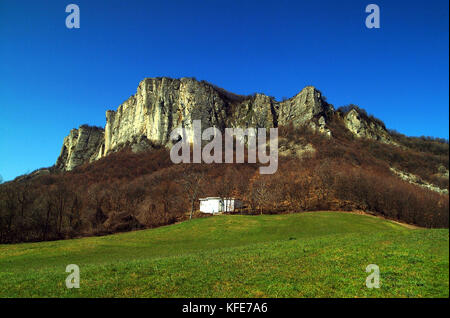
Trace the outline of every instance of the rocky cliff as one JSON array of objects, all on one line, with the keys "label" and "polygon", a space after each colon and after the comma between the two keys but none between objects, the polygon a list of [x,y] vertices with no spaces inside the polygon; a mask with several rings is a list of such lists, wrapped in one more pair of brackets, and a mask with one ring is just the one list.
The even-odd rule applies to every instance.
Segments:
[{"label": "rocky cliff", "polygon": [[354,136],[361,138],[365,138],[369,139],[378,140],[387,143],[391,143],[392,141],[391,137],[387,131],[383,124],[379,123],[378,121],[372,120],[356,109],[352,109],[343,117],[345,126],[352,132]]},{"label": "rocky cliff", "polygon": [[[85,126],[72,130],[64,140],[62,150],[55,166],[62,170],[70,170],[81,164],[101,158],[128,145],[135,151],[139,151],[150,148],[154,145],[168,145],[170,133],[174,128],[183,127],[188,130],[188,138],[192,140],[193,131],[192,126],[193,120],[201,120],[203,128],[215,126],[220,129],[239,127],[269,128],[292,124],[295,126],[306,125],[331,137],[331,132],[327,127],[327,122],[334,113],[334,107],[325,101],[320,91],[311,86],[306,87],[294,97],[281,102],[263,94],[255,94],[251,96],[244,96],[233,94],[204,81],[200,81],[190,78],[173,79],[169,78],[147,78],[140,82],[136,93],[119,106],[117,110],[107,110],[106,115],[106,125],[104,130]],[[375,123],[359,120],[352,114],[348,113],[345,120],[348,129],[356,135],[361,137],[388,136],[386,130]],[[384,137],[377,138],[383,141]]]},{"label": "rocky cliff", "polygon": [[71,170],[75,167],[80,165],[86,162],[90,162],[98,158],[100,151],[104,143],[104,132],[102,128],[83,125],[76,129],[72,129],[67,137],[64,138],[63,144],[60,155],[57,160],[56,167],[61,170]]}]

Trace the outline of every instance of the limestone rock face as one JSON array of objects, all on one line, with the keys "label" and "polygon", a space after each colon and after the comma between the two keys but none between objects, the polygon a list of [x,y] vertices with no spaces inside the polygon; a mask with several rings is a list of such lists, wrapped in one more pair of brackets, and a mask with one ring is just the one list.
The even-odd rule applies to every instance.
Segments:
[{"label": "limestone rock face", "polygon": [[[55,166],[61,170],[70,170],[84,163],[93,161],[128,146],[135,152],[143,151],[156,145],[171,146],[170,133],[176,128],[182,127],[186,129],[188,141],[193,141],[193,120],[200,120],[203,128],[216,127],[223,132],[225,128],[268,128],[289,125],[299,126],[306,125],[319,132],[331,137],[331,133],[326,124],[334,113],[334,107],[327,103],[319,90],[311,86],[306,87],[294,97],[279,103],[271,97],[261,94],[246,96],[233,94],[204,81],[200,81],[190,78],[173,79],[169,78],[147,78],[140,82],[136,93],[120,105],[116,111],[110,110],[106,111],[106,125],[104,130],[85,126],[72,130],[64,140],[62,150]],[[387,139],[389,135],[371,122],[362,120],[358,115],[350,112],[345,117],[346,127],[357,136],[368,138]]]},{"label": "limestone rock face", "polygon": [[382,125],[374,121],[370,120],[361,114],[355,109],[351,109],[348,113],[344,115],[344,124],[356,137],[377,140],[387,143],[389,143],[392,141],[390,135]]},{"label": "limestone rock face", "polygon": [[136,94],[120,105],[117,111],[107,111],[106,115],[105,140],[105,152],[101,155],[105,155],[116,148],[127,143],[131,143],[136,137],[144,136],[155,144],[168,144],[171,130],[177,127],[185,127],[190,133],[188,137],[192,138],[192,120],[201,120],[203,127],[212,127],[225,128],[225,123],[227,116],[226,102],[212,86],[189,78],[183,78],[179,80],[166,78],[144,79],[140,84]]},{"label": "limestone rock face", "polygon": [[228,127],[233,128],[237,127],[242,128],[247,128],[251,127],[258,128],[268,128],[277,127],[277,112],[276,108],[278,103],[276,102],[270,97],[263,94],[256,94],[237,104],[231,112],[231,117],[228,121]]},{"label": "limestone rock face", "polygon": [[62,170],[68,171],[73,169],[75,167],[87,162],[90,162],[96,159],[104,141],[104,133],[103,129],[96,127],[92,127],[85,125],[79,127],[79,129],[72,129],[69,135],[64,139],[61,153],[56,163],[56,167]]},{"label": "limestone rock face", "polygon": [[298,126],[308,124],[311,128],[327,135],[327,136],[331,136],[331,132],[326,126],[326,120],[334,111],[334,107],[323,100],[321,92],[312,86],[307,86],[298,94],[292,98],[278,104],[278,124],[281,126],[285,126],[291,123],[295,126]]},{"label": "limestone rock face", "polygon": [[321,93],[318,90],[311,86],[307,86],[298,94],[294,97],[279,104],[278,125],[286,125],[291,122],[296,126],[307,123],[314,118],[320,117],[330,110],[333,110],[331,105],[326,104],[322,99]]},{"label": "limestone rock face", "polygon": [[186,128],[189,141],[192,141],[193,133],[192,120],[200,120],[203,128],[216,127],[222,130],[227,127],[231,128],[240,127],[270,128],[288,124],[301,125],[316,119],[321,122],[316,125],[325,131],[325,118],[321,119],[332,106],[328,107],[321,99],[321,93],[312,87],[307,87],[290,100],[280,103],[263,94],[255,94],[255,96],[231,98],[222,93],[212,85],[189,78],[176,79],[162,78],[150,78],[144,80],[140,83],[136,94],[120,105],[117,111],[107,111],[106,116],[107,121],[105,129],[105,151],[102,156],[127,143],[132,143],[136,137],[144,136],[154,143],[164,145],[170,142],[169,137],[172,130],[178,127]]}]

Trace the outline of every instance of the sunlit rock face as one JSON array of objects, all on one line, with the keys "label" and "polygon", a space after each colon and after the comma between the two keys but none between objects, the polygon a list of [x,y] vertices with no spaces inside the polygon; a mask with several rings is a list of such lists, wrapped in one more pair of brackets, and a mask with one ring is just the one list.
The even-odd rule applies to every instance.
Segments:
[{"label": "sunlit rock face", "polygon": [[[170,134],[173,129],[180,127],[186,128],[188,141],[193,142],[193,120],[200,120],[203,128],[216,127],[222,131],[226,128],[269,128],[289,125],[298,126],[305,125],[332,138],[332,134],[326,124],[334,113],[334,107],[325,101],[320,91],[309,85],[295,96],[287,100],[280,102],[264,94],[254,94],[250,96],[244,96],[231,93],[204,81],[198,81],[192,78],[173,79],[165,78],[147,78],[140,82],[136,93],[120,105],[116,111],[110,109],[106,113],[106,124],[104,130],[85,126],[72,130],[64,140],[62,150],[55,166],[62,170],[70,170],[79,165],[101,158],[126,146],[137,152],[149,149],[156,145],[171,146]],[[371,138],[377,136],[377,131],[371,128],[371,123],[358,121],[349,113],[345,118],[347,128],[358,136]],[[383,131],[379,136],[385,136]]]},{"label": "sunlit rock face", "polygon": [[352,132],[355,137],[377,140],[387,143],[391,143],[391,138],[385,127],[381,124],[367,118],[361,114],[355,109],[351,109],[348,113],[344,115],[344,123],[348,130]]},{"label": "sunlit rock face", "polygon": [[96,127],[92,127],[85,125],[79,127],[79,129],[72,129],[69,135],[64,138],[63,144],[60,155],[56,163],[57,168],[68,171],[84,163],[93,161],[97,158],[104,142],[104,133],[103,129]]},{"label": "sunlit rock face", "polygon": [[106,115],[107,121],[105,129],[105,154],[126,143],[131,142],[138,136],[143,136],[157,144],[168,144],[171,130],[177,127],[185,127],[189,132],[192,128],[193,119],[199,119],[204,127],[225,127],[227,105],[214,88],[210,86],[192,79],[184,78],[177,80],[164,78],[146,79],[140,83],[136,94],[120,105],[117,111],[108,111]]},{"label": "sunlit rock face", "polygon": [[291,122],[295,125],[299,125],[307,123],[313,119],[325,116],[327,112],[334,110],[332,106],[325,103],[322,99],[321,93],[315,88],[311,86],[307,86],[298,94],[292,98],[283,102],[279,103],[278,116],[278,121],[279,125],[286,125]]}]

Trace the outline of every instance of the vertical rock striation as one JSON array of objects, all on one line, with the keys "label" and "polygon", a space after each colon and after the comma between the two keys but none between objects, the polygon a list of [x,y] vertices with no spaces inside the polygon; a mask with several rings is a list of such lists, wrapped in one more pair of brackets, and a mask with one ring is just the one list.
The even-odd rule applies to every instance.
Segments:
[{"label": "vertical rock striation", "polygon": [[[193,133],[193,120],[200,120],[203,128],[216,127],[223,131],[225,127],[258,128],[268,128],[282,126],[291,124],[295,126],[306,125],[331,137],[331,133],[327,126],[327,121],[334,113],[334,107],[325,101],[320,91],[309,85],[294,97],[278,103],[271,97],[261,94],[246,96],[233,94],[204,81],[200,81],[190,78],[173,79],[165,78],[147,78],[140,82],[136,93],[119,106],[117,111],[110,110],[106,111],[106,123],[105,130],[85,126],[72,130],[64,140],[62,150],[55,166],[62,170],[70,170],[77,166],[103,157],[126,146],[130,146],[133,151],[140,151],[150,148],[154,145],[170,145],[169,137],[172,130],[178,127],[186,128],[189,140],[192,141]],[[382,134],[372,128],[371,124],[354,119],[352,114],[348,114],[345,118],[349,130],[363,137]],[[371,130],[365,134],[361,131]]]},{"label": "vertical rock striation", "polygon": [[57,160],[56,165],[57,169],[68,171],[84,163],[93,161],[93,160],[97,159],[99,151],[103,144],[104,140],[104,132],[102,128],[87,126],[88,125],[83,125],[76,129],[72,129],[69,135],[64,138],[61,153]]}]

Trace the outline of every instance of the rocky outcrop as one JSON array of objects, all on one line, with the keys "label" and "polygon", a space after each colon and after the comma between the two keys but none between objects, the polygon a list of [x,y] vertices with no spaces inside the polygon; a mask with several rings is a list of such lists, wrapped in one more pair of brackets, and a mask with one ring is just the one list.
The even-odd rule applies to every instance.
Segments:
[{"label": "rocky outcrop", "polygon": [[[214,127],[225,128],[228,108],[227,100],[221,97],[217,91],[210,85],[188,78],[183,78],[179,80],[166,78],[144,79],[139,85],[136,94],[120,105],[117,111],[107,111],[106,116],[107,121],[105,129],[105,151],[104,155],[139,136],[144,136],[154,143],[163,145],[169,142],[170,132],[177,127],[184,127],[191,132],[193,119],[201,120],[203,127]],[[193,136],[192,132],[189,137]]]},{"label": "rocky outcrop", "polygon": [[343,118],[345,126],[352,132],[354,136],[361,138],[371,139],[376,140],[387,143],[392,143],[391,137],[384,126],[380,123],[374,120],[372,120],[367,116],[356,109],[352,109],[347,113],[345,114]]},{"label": "rocky outcrop", "polygon": [[246,128],[251,127],[266,128],[277,127],[277,111],[276,113],[277,102],[272,98],[263,94],[256,94],[253,96],[249,97],[243,101],[236,103],[230,110],[230,115],[228,118],[227,123],[229,128],[239,127]]},{"label": "rocky outcrop", "polygon": [[278,123],[283,126],[292,123],[296,126],[304,124],[316,118],[320,118],[326,116],[326,114],[333,111],[333,107],[323,101],[321,92],[311,86],[307,86],[302,91],[292,98],[278,104]]},{"label": "rocky outcrop", "polygon": [[296,157],[300,159],[313,156],[316,151],[312,144],[303,142],[300,143],[280,137],[278,140],[279,144],[279,155],[284,156],[291,156]]},{"label": "rocky outcrop", "polygon": [[284,102],[277,102],[272,98],[263,94],[257,94],[247,97],[235,95],[227,95],[209,83],[196,81],[190,78],[175,79],[163,78],[150,78],[144,80],[140,83],[136,94],[120,105],[117,111],[107,111],[106,117],[107,121],[105,129],[105,151],[102,156],[140,136],[144,136],[153,143],[165,145],[170,142],[169,137],[172,130],[178,127],[186,128],[189,140],[192,141],[193,133],[192,120],[200,120],[203,128],[216,127],[222,130],[227,127],[243,127],[268,128],[291,123],[298,125],[310,123],[315,119],[317,128],[325,132],[325,119],[323,118],[332,107],[323,102],[320,92],[312,87],[307,87],[294,97]]},{"label": "rocky outcrop", "polygon": [[[200,81],[190,78],[173,79],[169,78],[147,78],[140,82],[136,93],[119,106],[117,110],[107,110],[106,115],[106,125],[104,130],[85,126],[72,130],[64,140],[62,150],[55,166],[61,170],[70,170],[79,165],[101,158],[126,146],[137,152],[151,148],[156,145],[170,145],[169,137],[172,130],[178,127],[185,127],[189,141],[193,140],[193,120],[201,120],[202,128],[215,127],[219,129],[241,127],[268,128],[289,125],[299,126],[306,125],[330,137],[331,133],[327,126],[328,119],[334,114],[334,107],[325,101],[320,91],[310,85],[293,97],[280,103],[263,94],[255,94],[251,96],[244,96],[233,94],[204,81]],[[345,118],[346,126],[357,136],[371,138],[388,139],[387,135],[369,122],[361,120],[355,113],[348,113]]]},{"label": "rocky outcrop", "polygon": [[88,125],[83,125],[76,129],[72,129],[69,135],[64,138],[62,149],[55,166],[59,169],[67,171],[71,170],[75,167],[87,162],[91,162],[99,157],[98,155],[104,143],[104,132],[102,128],[87,126]]},{"label": "rocky outcrop", "polygon": [[403,180],[410,183],[427,189],[436,192],[443,194],[447,194],[449,193],[447,189],[442,189],[430,183],[425,181],[418,176],[407,172],[396,169],[397,168],[390,167],[390,170],[396,175]]}]

